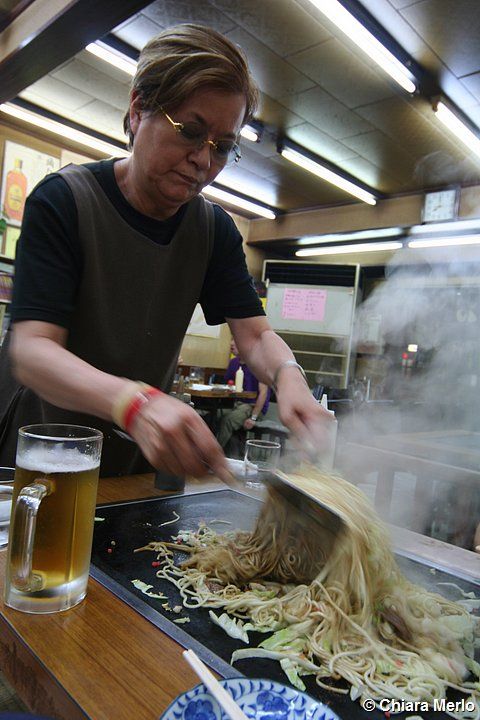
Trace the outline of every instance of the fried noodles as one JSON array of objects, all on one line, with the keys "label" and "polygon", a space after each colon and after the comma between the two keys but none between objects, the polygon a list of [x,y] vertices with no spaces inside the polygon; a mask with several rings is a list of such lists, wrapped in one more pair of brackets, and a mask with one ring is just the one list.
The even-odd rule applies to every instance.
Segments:
[{"label": "fried noodles", "polygon": [[272,491],[252,532],[230,532],[220,535],[207,526],[187,536],[181,548],[191,555],[180,567],[175,566],[172,544],[152,543],[148,548],[156,551],[162,563],[157,574],[178,586],[185,607],[221,608],[226,613],[222,624],[228,633],[228,622],[248,641],[248,631],[271,633],[258,647],[236,650],[231,662],[248,657],[267,657],[279,660],[290,681],[303,690],[302,675],[312,674],[319,686],[341,693],[350,692],[344,681],[349,684],[351,697],[432,702],[445,697],[448,687],[460,691],[475,709],[449,713],[453,718],[480,719],[480,667],[473,659],[479,623],[463,606],[411,583],[400,572],[390,548],[388,534],[366,497],[354,486],[339,477],[326,474],[306,465],[288,480],[339,513],[347,528],[336,543],[310,519],[297,513]]}]

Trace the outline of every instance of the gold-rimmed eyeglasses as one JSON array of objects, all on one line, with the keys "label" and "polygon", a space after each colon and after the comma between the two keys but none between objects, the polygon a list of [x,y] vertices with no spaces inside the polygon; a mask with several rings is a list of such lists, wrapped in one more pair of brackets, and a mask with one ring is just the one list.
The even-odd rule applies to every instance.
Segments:
[{"label": "gold-rimmed eyeglasses", "polygon": [[186,145],[196,149],[200,149],[206,144],[210,145],[212,158],[219,164],[224,165],[230,165],[239,161],[241,157],[241,152],[239,146],[235,141],[226,139],[220,139],[215,141],[208,139],[207,131],[203,125],[194,121],[184,123],[174,121],[162,108],[161,112],[184,141]]}]

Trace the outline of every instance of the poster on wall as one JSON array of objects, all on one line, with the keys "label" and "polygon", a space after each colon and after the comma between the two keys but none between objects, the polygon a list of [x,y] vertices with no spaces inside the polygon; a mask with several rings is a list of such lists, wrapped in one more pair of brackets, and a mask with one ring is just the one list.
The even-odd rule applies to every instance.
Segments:
[{"label": "poster on wall", "polygon": [[23,215],[26,197],[40,180],[46,175],[59,169],[60,163],[58,158],[17,143],[5,141],[4,151],[0,207],[8,223],[20,227]]},{"label": "poster on wall", "polygon": [[281,317],[284,319],[291,319],[323,322],[325,315],[325,307],[327,299],[327,290],[321,289],[303,289],[287,288],[284,292]]}]

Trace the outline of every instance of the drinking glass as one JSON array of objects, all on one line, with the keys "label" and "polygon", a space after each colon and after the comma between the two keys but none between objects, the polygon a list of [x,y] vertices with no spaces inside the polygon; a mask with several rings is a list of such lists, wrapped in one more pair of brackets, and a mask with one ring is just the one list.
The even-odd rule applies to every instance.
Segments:
[{"label": "drinking glass", "polygon": [[[252,439],[246,441],[246,445],[244,461],[245,466],[248,470],[245,483],[248,487],[257,488],[263,488],[265,476],[268,472],[274,471],[277,466],[280,456],[280,450],[281,446],[279,442],[273,441]],[[257,472],[252,472],[251,463],[257,467]]]},{"label": "drinking glass", "polygon": [[91,553],[97,489],[103,434],[96,429],[71,425],[50,424],[27,426],[19,429],[13,491],[4,603],[12,608],[31,613],[49,613],[68,609],[79,603],[86,595]]}]

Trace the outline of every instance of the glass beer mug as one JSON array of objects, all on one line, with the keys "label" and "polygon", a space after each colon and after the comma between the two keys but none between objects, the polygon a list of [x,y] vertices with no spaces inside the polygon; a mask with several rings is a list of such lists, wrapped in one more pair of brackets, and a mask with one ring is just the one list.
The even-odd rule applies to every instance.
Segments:
[{"label": "glass beer mug", "polygon": [[86,595],[91,553],[99,469],[103,436],[101,432],[92,428],[70,425],[50,424],[27,426],[19,429],[11,514],[5,592],[5,604],[13,608],[32,613],[49,613],[68,609],[79,603]]}]

